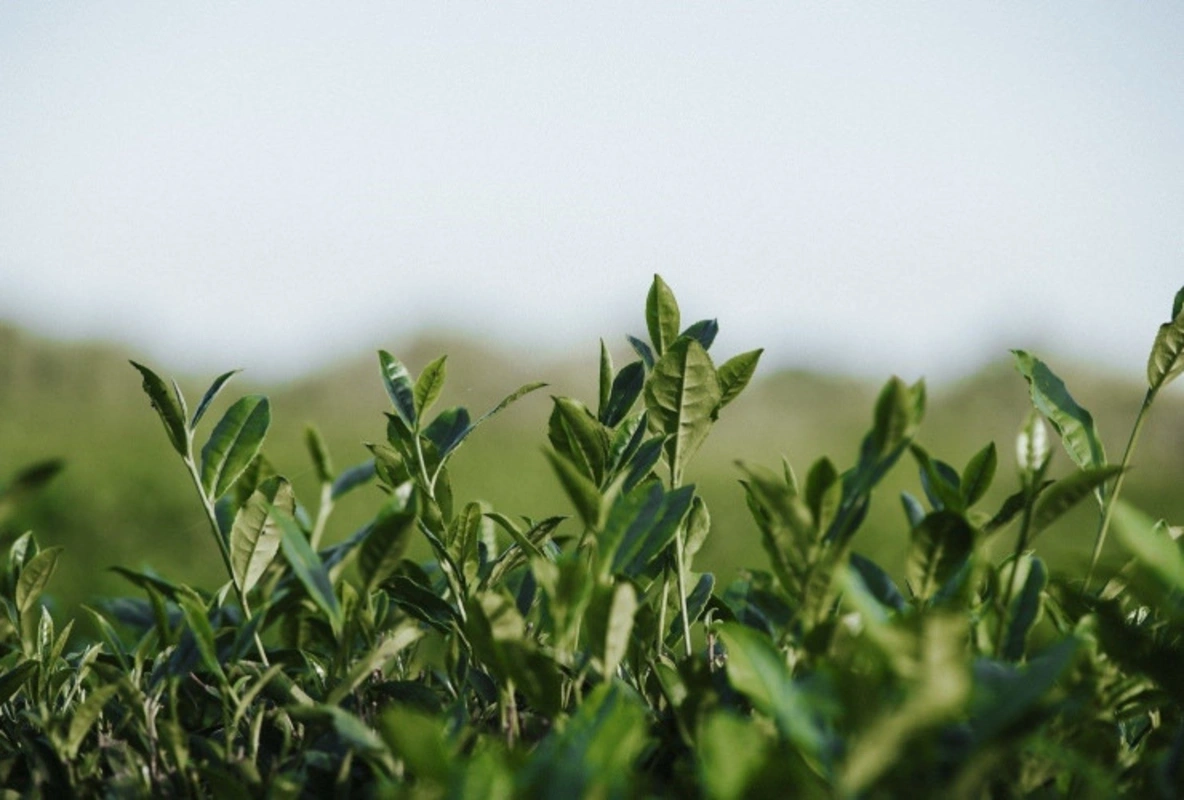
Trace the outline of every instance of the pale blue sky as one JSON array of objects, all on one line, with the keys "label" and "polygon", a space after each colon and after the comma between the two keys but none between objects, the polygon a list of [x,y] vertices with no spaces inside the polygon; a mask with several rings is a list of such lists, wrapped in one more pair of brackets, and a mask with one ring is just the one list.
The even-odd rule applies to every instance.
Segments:
[{"label": "pale blue sky", "polygon": [[724,354],[765,345],[772,363],[833,365],[872,376],[951,376],[1017,345],[1099,361],[1137,376],[1184,272],[1184,3],[589,3],[17,2],[0,3],[0,316],[58,336],[104,336],[131,343],[170,370],[244,366],[260,377],[289,374],[380,346],[396,351],[419,326],[455,326],[505,340],[533,359],[570,349],[594,362],[597,337],[645,332],[640,312],[652,272],[661,272],[681,298],[686,319],[718,315]]}]

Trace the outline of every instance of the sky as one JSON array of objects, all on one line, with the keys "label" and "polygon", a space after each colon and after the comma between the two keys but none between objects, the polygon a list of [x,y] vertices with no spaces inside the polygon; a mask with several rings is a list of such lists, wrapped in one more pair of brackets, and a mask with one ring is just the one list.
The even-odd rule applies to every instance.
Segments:
[{"label": "sky", "polygon": [[381,347],[397,352],[421,330],[454,329],[505,344],[527,360],[573,353],[595,364],[597,339],[644,333],[644,296],[656,272],[680,298],[684,320],[719,318],[718,357],[762,346],[769,364],[833,369],[873,377],[957,377],[1017,346],[1142,375],[1150,343],[1184,280],[1184,8],[1179,2],[971,3],[683,3],[135,2],[0,2],[0,318],[58,338],[98,337],[130,345],[166,369],[209,373],[242,366],[259,378],[285,378]]}]

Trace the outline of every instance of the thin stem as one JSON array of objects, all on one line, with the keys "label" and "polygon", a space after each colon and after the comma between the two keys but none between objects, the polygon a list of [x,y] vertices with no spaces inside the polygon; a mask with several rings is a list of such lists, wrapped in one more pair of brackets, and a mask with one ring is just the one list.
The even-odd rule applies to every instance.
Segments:
[{"label": "thin stem", "polygon": [[995,650],[996,659],[1001,657],[1007,629],[1008,617],[1010,606],[1014,596],[1016,580],[1020,559],[1027,546],[1030,533],[1031,521],[1035,502],[1034,489],[1041,481],[1043,471],[1042,468],[1025,488],[1026,496],[1020,531],[1017,538],[1010,575],[1007,582],[1002,604],[999,614],[999,627],[996,635]]},{"label": "thin stem", "polygon": [[[234,571],[228,545],[223,537],[218,523],[216,511],[213,502],[207,495],[201,484],[201,479],[195,462],[192,457],[187,455],[184,460],[199,495],[214,537],[217,543],[228,575],[234,588],[246,621],[250,621],[251,613],[246,594],[240,587],[234,576]],[[264,666],[270,666],[265,650],[257,630],[254,637],[257,650]]]},{"label": "thin stem", "polygon": [[314,552],[318,547],[323,534],[329,517],[334,505],[332,495],[332,482],[322,483],[320,500],[316,519],[310,537],[310,544]]},{"label": "thin stem", "polygon": [[1149,389],[1133,425],[1120,466],[1121,471],[1117,475],[1112,490],[1106,495],[1103,513],[1095,541],[1090,564],[1083,586],[1083,591],[1088,591],[1103,548],[1117,500],[1122,488],[1127,469],[1132,458],[1136,442],[1156,393],[1156,389]]},{"label": "thin stem", "polygon": [[685,656],[689,659],[693,654],[690,631],[690,625],[686,598],[687,594],[685,580],[685,535],[684,526],[680,523],[676,537],[676,558],[677,580],[685,647]]}]

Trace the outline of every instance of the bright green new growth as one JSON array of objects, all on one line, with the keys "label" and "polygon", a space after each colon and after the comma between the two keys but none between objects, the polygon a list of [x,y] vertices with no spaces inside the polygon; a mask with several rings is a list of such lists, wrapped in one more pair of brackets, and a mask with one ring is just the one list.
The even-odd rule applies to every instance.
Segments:
[{"label": "bright green new growth", "polygon": [[[1184,782],[1184,563],[1178,529],[1155,520],[1119,497],[1151,401],[1184,369],[1184,289],[1152,344],[1146,396],[1120,464],[1108,464],[1094,419],[1047,364],[1023,351],[1013,351],[1034,406],[1016,438],[1017,486],[1000,498],[992,493],[1001,455],[990,442],[956,469],[921,440],[926,385],[889,379],[869,410],[867,431],[847,461],[818,454],[800,480],[787,459],[775,470],[740,461],[737,500],[747,503],[756,531],[713,529],[711,513],[691,478],[703,441],[754,376],[762,350],[712,360],[719,324],[708,318],[683,328],[674,291],[656,275],[644,304],[648,340],[626,337],[638,357],[618,370],[602,340],[595,399],[552,396],[546,412],[546,454],[575,517],[513,515],[455,495],[448,465],[478,426],[545,384],[525,384],[475,421],[463,406],[434,410],[446,386],[444,356],[413,372],[389,352],[379,351],[379,376],[392,406],[365,460],[337,472],[321,433],[309,426],[303,436],[319,493],[314,511],[262,453],[271,420],[269,400],[253,395],[232,401],[199,447],[198,427],[234,372],[216,378],[191,416],[178,385],[135,363],[146,394],[193,483],[228,579],[212,594],[122,565],[112,568],[144,594],[85,608],[90,639],[57,627],[46,594],[63,553],[26,533],[10,541],[0,583],[0,776],[13,796],[382,797],[1173,797]],[[898,577],[858,552],[877,534],[863,524],[887,477],[902,461],[914,471],[916,489],[901,493],[903,572]],[[1074,536],[1065,515],[1092,495],[1099,503],[1093,561],[1084,578],[1053,573],[1033,548],[1039,536]],[[693,564],[706,542],[757,536],[768,561],[724,583]],[[0,523],[51,479],[62,464],[46,460],[0,483]],[[370,522],[343,538],[329,533],[336,501],[364,486],[378,499]],[[1110,525],[1132,560],[1118,570],[1098,558]],[[1057,475],[1044,419],[1054,428],[1073,464]],[[417,541],[431,555],[412,559]]]}]

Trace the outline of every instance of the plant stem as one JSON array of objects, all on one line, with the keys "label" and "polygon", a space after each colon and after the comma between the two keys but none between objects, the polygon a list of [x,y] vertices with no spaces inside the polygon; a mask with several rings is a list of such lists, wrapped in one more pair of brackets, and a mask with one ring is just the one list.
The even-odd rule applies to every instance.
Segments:
[{"label": "plant stem", "polygon": [[1025,487],[1026,491],[1025,502],[1020,532],[1017,537],[1016,545],[1013,556],[1012,568],[1006,586],[1003,598],[1003,603],[999,613],[999,627],[996,635],[995,650],[995,658],[1001,657],[1004,641],[1006,634],[1010,605],[1014,596],[1016,579],[1020,559],[1028,543],[1032,516],[1035,504],[1034,487],[1039,484],[1044,470],[1040,470],[1041,474],[1034,477],[1032,483]]},{"label": "plant stem", "polygon": [[[246,594],[239,586],[235,578],[230,551],[220,529],[214,504],[207,495],[201,483],[201,479],[195,462],[191,456],[187,455],[184,460],[199,495],[214,537],[218,545],[227,573],[234,588],[246,621],[250,621],[251,613]],[[270,666],[266,653],[257,630],[254,635],[256,646],[264,666]]]},{"label": "plant stem", "polygon": [[327,482],[322,484],[320,500],[317,515],[310,537],[310,545],[314,551],[318,548],[320,540],[323,535],[327,522],[333,507],[332,490],[332,483]]},{"label": "plant stem", "polygon": [[1088,591],[1105,542],[1116,502],[1120,494],[1128,467],[1134,451],[1135,445],[1149,409],[1156,395],[1156,389],[1149,389],[1133,425],[1120,466],[1121,471],[1118,473],[1111,491],[1106,495],[1103,512],[1093,549],[1090,565],[1083,584],[1083,591]]}]

